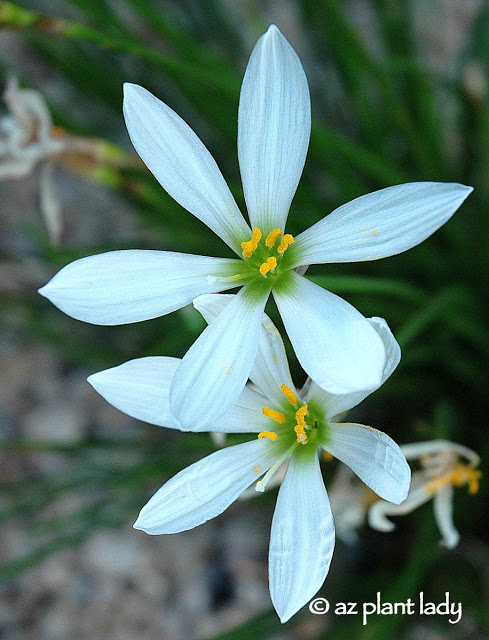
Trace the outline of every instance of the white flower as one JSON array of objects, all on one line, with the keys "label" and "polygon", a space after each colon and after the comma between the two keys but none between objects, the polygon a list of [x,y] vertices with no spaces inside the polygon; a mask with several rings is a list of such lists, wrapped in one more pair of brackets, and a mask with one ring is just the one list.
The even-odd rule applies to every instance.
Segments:
[{"label": "white flower", "polygon": [[53,124],[46,98],[37,90],[20,88],[16,77],[12,77],[8,83],[3,97],[10,113],[0,118],[0,180],[24,177],[32,173],[38,167],[39,183],[39,204],[50,239],[55,244],[60,242],[63,229],[61,205],[55,181],[55,166],[59,165],[85,176],[95,176],[100,167],[137,167],[140,162],[139,158],[123,152],[114,145],[103,140],[72,135],[62,128]]},{"label": "white flower", "polygon": [[372,503],[378,500],[378,496],[374,493],[353,474],[350,468],[343,464],[339,464],[336,470],[328,492],[334,518],[337,537],[349,546],[356,543],[358,539],[357,529],[363,526],[367,517],[367,512]]},{"label": "white flower", "polygon": [[273,24],[258,42],[250,58],[241,89],[238,123],[238,154],[246,203],[253,232],[244,220],[212,156],[189,126],[170,108],[140,86],[125,84],[124,112],[128,130],[136,150],[167,192],[179,203],[207,225],[237,253],[240,259],[224,259],[161,251],[115,251],[78,260],[62,269],[40,292],[68,315],[95,324],[116,325],[149,319],[174,311],[201,295],[242,287],[230,306],[208,327],[185,355],[173,379],[170,401],[173,412],[188,429],[198,421],[205,427],[236,401],[248,378],[256,353],[262,312],[271,291],[302,367],[317,384],[335,394],[379,387],[385,363],[383,344],[373,326],[347,302],[302,277],[294,269],[308,264],[373,260],[402,252],[424,240],[449,219],[473,189],[462,185],[427,182],[398,185],[365,195],[337,209],[295,238],[284,232],[289,208],[302,172],[310,136],[310,102],[307,81],[299,59],[279,30]]},{"label": "white flower", "polygon": [[15,76],[9,81],[3,97],[9,109],[9,115],[0,118],[0,179],[18,178],[28,175],[39,165],[40,208],[43,215],[50,238],[55,244],[60,239],[62,227],[61,207],[54,182],[53,173],[54,168],[53,159],[66,149],[65,142],[54,134],[52,119],[46,101],[40,92],[30,89],[21,89]]},{"label": "white flower", "polygon": [[[193,528],[220,514],[251,485],[262,492],[274,473],[285,463],[289,463],[279,492],[271,530],[269,561],[269,577],[272,602],[282,621],[286,621],[314,596],[327,575],[334,547],[334,525],[328,498],[319,467],[318,449],[322,448],[350,466],[367,485],[383,498],[398,504],[406,497],[410,482],[409,467],[399,447],[384,433],[359,424],[339,424],[331,418],[361,401],[368,392],[343,395],[329,394],[312,381],[306,394],[302,398],[292,383],[281,337],[268,316],[261,314],[258,353],[250,375],[254,387],[246,386],[234,406],[213,422],[212,430],[226,433],[259,433],[256,439],[219,450],[177,474],[154,495],[142,510],[134,526],[150,534],[170,534]],[[132,416],[154,424],[186,430],[170,412],[169,391],[180,361],[169,357],[148,357],[130,361],[120,366],[92,375],[88,380],[97,391],[113,405]],[[397,365],[400,355],[399,347],[383,319],[373,318],[368,321],[384,345],[387,357],[382,379],[386,379]],[[205,295],[196,300],[196,306],[210,323],[233,305],[233,295]],[[201,423],[196,423],[191,430],[202,431]]]},{"label": "white flower", "polygon": [[426,442],[403,445],[401,449],[407,459],[419,459],[421,469],[413,473],[411,487],[407,498],[401,505],[396,506],[380,500],[372,505],[368,512],[368,520],[371,527],[378,530],[387,532],[395,529],[395,525],[387,517],[407,514],[433,498],[435,519],[442,535],[441,544],[450,550],[458,545],[460,536],[453,522],[453,488],[467,485],[470,494],[477,493],[482,472],[474,468],[479,465],[480,458],[474,451],[462,445],[444,440],[436,440]]}]

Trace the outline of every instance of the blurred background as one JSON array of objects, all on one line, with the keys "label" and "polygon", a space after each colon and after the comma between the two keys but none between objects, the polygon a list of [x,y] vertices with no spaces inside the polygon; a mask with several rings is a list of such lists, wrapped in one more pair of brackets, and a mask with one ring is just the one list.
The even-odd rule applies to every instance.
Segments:
[{"label": "blurred background", "polygon": [[[0,522],[0,638],[11,640],[126,640],[343,638],[476,639],[489,637],[489,510],[487,501],[489,328],[487,323],[489,267],[489,2],[478,0],[42,0],[0,4],[0,71],[5,92],[0,124]],[[68,318],[35,292],[61,267],[79,257],[112,249],[147,248],[230,256],[230,250],[204,226],[169,198],[134,154],[122,118],[122,82],[139,82],[169,104],[198,133],[216,159],[244,212],[236,153],[237,107],[241,78],[255,41],[275,21],[299,54],[309,80],[314,124],[303,180],[292,205],[287,231],[294,235],[353,197],[390,185],[413,180],[459,181],[476,188],[456,216],[429,240],[405,254],[376,262],[311,267],[308,277],[354,304],[365,315],[386,317],[403,349],[402,362],[390,380],[354,411],[354,419],[384,430],[400,444],[443,438],[464,444],[481,454],[484,476],[477,496],[456,488],[453,517],[462,537],[453,551],[441,549],[431,503],[396,521],[397,531],[385,535],[364,527],[349,545],[338,540],[330,574],[319,594],[334,602],[366,602],[381,590],[383,601],[402,602],[424,590],[426,600],[443,601],[446,593],[463,605],[463,619],[454,626],[443,616],[372,616],[365,627],[360,616],[314,616],[306,609],[282,626],[270,604],[267,581],[267,548],[276,491],[234,504],[220,517],[190,532],[153,538],[131,528],[140,508],[168,477],[217,448],[208,434],[182,434],[137,422],[105,403],[86,382],[88,374],[143,355],[183,355],[205,326],[201,316],[190,308],[147,322],[119,327],[94,327]],[[305,377],[289,350],[294,380],[300,386]],[[335,461],[323,465],[326,484],[331,485]],[[275,307],[267,309],[280,328]]]}]

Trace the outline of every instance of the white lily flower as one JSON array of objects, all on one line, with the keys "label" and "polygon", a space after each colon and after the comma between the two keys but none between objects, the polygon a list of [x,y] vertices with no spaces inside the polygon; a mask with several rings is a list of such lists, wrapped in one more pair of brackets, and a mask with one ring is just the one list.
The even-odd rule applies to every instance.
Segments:
[{"label": "white lily flower", "polygon": [[453,487],[467,486],[470,494],[478,493],[482,472],[476,469],[480,461],[479,456],[469,448],[453,442],[442,440],[430,441],[405,445],[401,447],[406,458],[419,460],[422,469],[413,473],[411,486],[407,499],[399,506],[393,505],[381,500],[374,503],[368,511],[368,520],[371,527],[377,530],[387,532],[395,529],[395,525],[387,517],[407,514],[433,498],[435,519],[442,535],[441,544],[451,550],[458,545],[460,536],[453,522]]},{"label": "white lily flower", "polygon": [[420,243],[448,220],[473,189],[459,184],[427,182],[403,184],[365,195],[341,207],[295,238],[284,232],[289,208],[304,166],[311,128],[309,91],[305,74],[296,53],[274,24],[256,43],[244,77],[239,104],[238,127],[238,156],[252,232],[243,217],[214,159],[190,127],[171,109],[142,87],[125,84],[124,115],[133,146],[166,191],[180,204],[208,226],[239,255],[239,259],[224,259],[160,251],[116,251],[80,259],[62,269],[40,292],[69,316],[94,324],[115,325],[155,318],[189,304],[196,296],[243,287],[217,321],[207,328],[185,355],[174,377],[170,399],[172,411],[188,429],[198,420],[205,428],[236,401],[248,378],[256,353],[262,312],[272,291],[301,366],[318,385],[336,395],[379,386],[385,364],[383,344],[374,328],[353,306],[298,274],[295,269],[308,264],[372,260],[400,253]]},{"label": "white lily flower", "polygon": [[0,180],[19,178],[29,175],[37,168],[39,177],[39,204],[50,239],[55,245],[60,242],[63,229],[62,210],[55,179],[55,167],[59,165],[87,176],[93,175],[102,166],[130,167],[139,165],[139,159],[121,151],[115,146],[103,140],[75,136],[53,123],[46,99],[40,92],[33,89],[24,89],[20,87],[17,78],[13,77],[9,80],[3,96],[9,110],[9,114],[0,118]]},{"label": "white lily flower", "polygon": [[358,539],[357,530],[365,524],[368,508],[380,498],[358,479],[348,466],[339,463],[328,491],[335,524],[337,537],[348,546],[356,543]]},{"label": "white lily flower", "polygon": [[19,88],[18,80],[14,77],[9,80],[3,97],[9,109],[9,114],[0,118],[0,180],[27,176],[33,172],[36,166],[40,166],[39,179],[40,208],[51,240],[55,243],[59,241],[62,229],[61,207],[53,176],[54,160],[66,147],[64,141],[54,135],[53,125],[47,103],[40,92],[30,89]]},{"label": "white lily flower", "polygon": [[[270,599],[284,623],[313,597],[326,578],[334,547],[334,524],[326,490],[320,473],[318,450],[324,449],[350,466],[367,485],[385,499],[400,504],[406,497],[410,482],[410,470],[403,454],[395,442],[384,433],[359,424],[340,424],[331,418],[360,401],[368,393],[337,396],[325,391],[312,381],[304,398],[296,390],[291,379],[283,343],[275,326],[266,315],[261,315],[258,353],[250,375],[254,388],[246,385],[235,405],[213,423],[212,430],[225,433],[259,433],[255,440],[218,450],[174,476],[153,496],[142,510],[134,526],[152,535],[175,533],[193,528],[220,514],[254,483],[257,491],[263,491],[273,476],[284,464],[288,465],[279,492],[271,530],[269,562]],[[90,376],[89,383],[112,404],[129,415],[158,425],[187,430],[171,413],[169,391],[179,365],[178,359],[166,357],[149,357],[131,361],[119,366]],[[399,361],[400,349],[384,320],[372,317],[368,322],[379,337],[388,356],[382,380],[389,376]],[[211,326],[228,309],[233,307],[233,295],[204,295],[194,302]],[[191,430],[202,431],[202,424],[196,423]]]}]

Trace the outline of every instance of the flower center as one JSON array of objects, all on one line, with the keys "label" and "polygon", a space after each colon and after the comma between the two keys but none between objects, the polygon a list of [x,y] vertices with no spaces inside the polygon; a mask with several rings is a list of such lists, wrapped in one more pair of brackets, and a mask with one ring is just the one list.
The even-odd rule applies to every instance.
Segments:
[{"label": "flower center", "polygon": [[446,474],[427,483],[424,488],[425,492],[432,494],[445,485],[452,484],[456,487],[460,487],[467,483],[468,487],[469,494],[476,494],[479,489],[479,481],[482,476],[482,472],[464,464],[458,463],[453,470]]},{"label": "flower center", "polygon": [[[282,411],[268,407],[262,407],[262,413],[276,423],[275,430],[266,430],[258,433],[258,439],[267,438],[273,442],[275,462],[255,485],[257,491],[264,491],[268,483],[280,467],[292,454],[300,456],[314,454],[317,449],[319,441],[327,439],[328,429],[323,410],[313,399],[307,404],[302,404],[296,393],[284,383],[280,387],[285,399],[280,403]],[[303,448],[299,445],[308,445]]]},{"label": "flower center", "polygon": [[[296,443],[305,445],[308,440],[307,430],[312,428],[306,421],[306,417],[309,413],[307,404],[303,404],[299,406],[299,402],[296,395],[287,385],[283,384],[280,389],[289,402],[296,410],[294,416],[296,425],[293,428],[296,435]],[[263,407],[262,411],[264,415],[274,420],[277,424],[282,425],[286,422],[286,417],[284,413],[268,407]],[[274,431],[263,431],[257,435],[259,439],[266,437],[274,441],[280,436]],[[287,428],[289,428],[291,422],[289,418]]]},{"label": "flower center", "polygon": [[[288,234],[283,235],[282,230],[277,228],[269,232],[263,244],[262,241],[262,230],[258,227],[253,229],[252,236],[250,240],[241,243],[243,258],[250,261],[253,267],[257,269],[261,275],[265,278],[276,273],[276,270],[283,258],[283,256],[289,245],[293,244],[295,240],[292,235]],[[277,244],[278,238],[282,239]]]}]

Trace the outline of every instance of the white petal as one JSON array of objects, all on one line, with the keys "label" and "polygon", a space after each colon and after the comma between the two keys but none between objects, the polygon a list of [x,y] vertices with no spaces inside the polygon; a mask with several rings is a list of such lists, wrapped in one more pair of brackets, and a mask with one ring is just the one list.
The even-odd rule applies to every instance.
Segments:
[{"label": "white petal", "polygon": [[441,545],[449,549],[454,549],[458,544],[460,539],[460,535],[453,523],[453,488],[451,484],[440,487],[434,495],[434,511],[436,521],[442,535]]},{"label": "white petal", "polygon": [[134,527],[152,535],[175,533],[193,528],[222,513],[239,495],[265,472],[274,462],[274,453],[276,449],[271,442],[264,439],[248,442],[219,450],[185,469],[169,480],[149,501],[142,509]]},{"label": "white petal", "polygon": [[249,378],[254,382],[263,395],[270,400],[274,400],[275,404],[279,405],[283,403],[285,397],[281,391],[281,386],[285,383],[293,392],[297,394],[295,387],[292,381],[283,341],[279,332],[274,324],[266,314],[262,314],[264,315],[260,333],[259,345],[257,355]]},{"label": "white petal", "polygon": [[[359,391],[347,394],[333,394],[323,389],[312,380],[307,396],[308,400],[313,399],[317,402],[325,409],[327,417],[331,418],[340,414],[356,406],[376,389]],[[367,320],[376,331],[383,342],[386,356],[386,360],[380,386],[385,382],[395,369],[400,361],[401,355],[400,347],[387,324],[385,320],[381,318],[374,317]]]},{"label": "white petal", "polygon": [[235,287],[240,283],[231,275],[237,271],[240,261],[171,252],[143,250],[123,250],[104,253],[76,260],[59,271],[39,292],[65,313],[79,320],[95,324],[108,325],[118,325],[150,319],[163,315],[187,305],[198,295]]},{"label": "white petal", "polygon": [[352,306],[344,300],[291,271],[289,273],[291,280],[285,289],[274,290],[274,296],[288,334],[302,367],[315,382],[332,393],[342,394],[363,389],[374,389],[380,386],[385,365],[385,353],[383,344],[377,332],[367,320]]},{"label": "white petal", "polygon": [[352,262],[378,259],[400,253],[422,242],[444,224],[455,212],[472,191],[472,187],[454,183],[416,182],[389,187],[360,197],[342,206],[296,237],[294,251],[297,255],[296,267],[303,264],[322,263]]},{"label": "white petal", "polygon": [[422,456],[435,454],[441,452],[451,453],[453,455],[461,456],[467,459],[474,468],[480,464],[480,456],[469,448],[454,442],[440,439],[438,440],[426,441],[401,445],[401,449],[405,455],[406,459],[421,458]]},{"label": "white petal", "polygon": [[231,193],[215,161],[196,134],[175,112],[145,89],[137,85],[126,83],[124,87],[124,114],[129,135],[136,150],[147,166],[170,196],[209,227],[241,256],[240,242],[249,239],[251,233],[235,202]]},{"label": "white petal", "polygon": [[[282,384],[286,384],[289,388],[295,392],[295,388],[292,381],[284,345],[279,332],[269,317],[264,312],[261,328],[257,355],[249,377],[267,399],[268,404],[273,399],[278,405],[285,399],[280,389]],[[234,295],[226,294],[210,294],[200,296],[193,301],[194,306],[203,316],[208,323],[212,322],[232,299]]]},{"label": "white petal", "polygon": [[383,500],[376,501],[370,508],[368,512],[368,521],[370,526],[377,531],[388,532],[395,530],[396,525],[387,518],[387,516],[398,516],[408,514],[431,499],[431,494],[425,491],[423,487],[410,491],[407,498],[399,506]]},{"label": "white petal", "polygon": [[386,434],[373,428],[358,424],[350,423],[329,423],[330,431],[326,440],[320,443],[323,448],[351,468],[363,482],[382,498],[399,505],[407,497],[411,481],[411,473],[410,468],[399,446]]},{"label": "white petal", "polygon": [[50,239],[53,244],[58,244],[61,239],[63,228],[62,206],[55,179],[55,165],[53,161],[48,161],[41,164],[39,168],[39,206],[45,222]]},{"label": "white petal", "polygon": [[266,232],[278,227],[284,229],[288,211],[302,172],[308,147],[311,127],[310,100],[307,80],[298,57],[276,26],[272,25],[256,44],[248,63],[241,90],[238,121],[238,153],[244,192],[252,227],[260,227]]},{"label": "white petal", "polygon": [[174,374],[180,363],[178,358],[156,356],[135,359],[118,366],[91,375],[88,380],[95,390],[116,408],[137,419],[153,424],[170,428],[181,429],[180,425],[171,412],[169,406],[169,390]]},{"label": "white petal", "polygon": [[[267,399],[248,386],[245,386],[235,403],[226,411],[212,422],[212,427],[213,431],[228,433],[258,433],[266,430],[270,430],[270,419],[263,415],[262,408],[267,405]],[[195,424],[198,428],[201,425]]]},{"label": "white petal", "polygon": [[[158,426],[185,430],[171,412],[169,404],[169,391],[175,373],[181,361],[180,359],[160,356],[153,356],[136,359],[89,376],[88,381],[109,403],[130,416]],[[237,401],[223,416],[213,423],[213,430],[218,431],[239,433],[250,432],[256,433],[268,428],[269,424],[261,409],[264,405],[264,398],[249,387],[245,387]],[[203,431],[197,423],[192,426],[191,431]]]},{"label": "white petal", "polygon": [[314,453],[314,460],[292,457],[279,492],[272,523],[269,554],[269,578],[271,599],[281,621],[285,622],[312,598],[323,584],[328,572],[334,547],[334,523],[328,498],[321,474],[317,457]]},{"label": "white petal", "polygon": [[200,428],[212,426],[213,422],[234,404],[245,385],[256,356],[263,310],[268,296],[252,297],[248,289],[244,286],[232,301],[204,331],[184,357],[175,375],[170,392],[170,404],[172,411],[183,425],[189,429],[193,429],[192,425],[199,423]]}]

